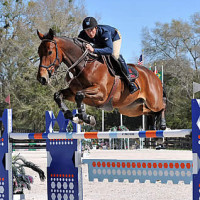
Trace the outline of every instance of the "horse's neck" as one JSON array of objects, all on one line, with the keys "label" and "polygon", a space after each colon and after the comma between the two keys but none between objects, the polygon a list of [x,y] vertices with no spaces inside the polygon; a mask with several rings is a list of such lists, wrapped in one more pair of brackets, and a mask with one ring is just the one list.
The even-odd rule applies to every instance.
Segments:
[{"label": "horse's neck", "polygon": [[61,48],[63,55],[63,59],[64,57],[63,61],[68,67],[78,60],[78,58],[82,55],[82,51],[80,47],[79,47],[71,40],[67,38],[68,39],[59,38],[59,47]]}]

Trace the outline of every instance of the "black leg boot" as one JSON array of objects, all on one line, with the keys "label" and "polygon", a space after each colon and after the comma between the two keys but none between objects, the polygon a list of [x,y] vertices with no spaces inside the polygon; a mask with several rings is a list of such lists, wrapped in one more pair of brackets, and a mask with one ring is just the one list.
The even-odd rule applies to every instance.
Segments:
[{"label": "black leg boot", "polygon": [[137,91],[138,89],[132,81],[131,83],[131,78],[129,72],[128,67],[123,57],[122,56],[121,54],[118,59],[118,60],[120,63],[123,69],[123,71],[126,77],[125,77],[127,84],[129,88],[129,91],[131,94]]}]

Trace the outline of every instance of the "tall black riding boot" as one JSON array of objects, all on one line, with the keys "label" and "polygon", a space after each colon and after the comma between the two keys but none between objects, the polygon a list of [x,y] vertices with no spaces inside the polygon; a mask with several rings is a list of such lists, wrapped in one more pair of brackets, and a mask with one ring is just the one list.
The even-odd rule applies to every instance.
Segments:
[{"label": "tall black riding boot", "polygon": [[129,88],[129,91],[131,94],[138,90],[138,89],[132,81],[131,83],[131,79],[127,64],[126,63],[123,57],[122,56],[121,54],[118,59],[118,60],[123,68],[123,72],[125,73],[126,79],[127,84]]}]

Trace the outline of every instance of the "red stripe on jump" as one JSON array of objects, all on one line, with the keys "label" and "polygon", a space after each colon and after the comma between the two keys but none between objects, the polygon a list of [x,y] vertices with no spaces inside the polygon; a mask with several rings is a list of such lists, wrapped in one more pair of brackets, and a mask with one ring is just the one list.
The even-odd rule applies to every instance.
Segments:
[{"label": "red stripe on jump", "polygon": [[146,138],[155,138],[156,136],[156,130],[149,130],[151,131],[146,131]]},{"label": "red stripe on jump", "polygon": [[85,132],[84,135],[85,138],[88,139],[98,139],[97,134],[99,133],[97,132]]},{"label": "red stripe on jump", "polygon": [[34,139],[43,139],[42,134],[44,133],[35,133],[34,135]]}]

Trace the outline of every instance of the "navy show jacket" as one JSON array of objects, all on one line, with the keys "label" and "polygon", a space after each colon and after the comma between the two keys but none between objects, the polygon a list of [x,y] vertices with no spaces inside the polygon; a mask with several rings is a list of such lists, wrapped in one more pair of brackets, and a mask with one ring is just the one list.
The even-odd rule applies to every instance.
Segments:
[{"label": "navy show jacket", "polygon": [[114,28],[110,26],[106,25],[97,25],[97,30],[96,34],[94,38],[90,38],[86,33],[85,30],[83,30],[79,33],[78,37],[79,37],[89,42],[94,44],[94,52],[95,54],[104,55],[111,55],[113,52],[113,41],[119,40],[120,38],[120,37],[117,30]]}]

